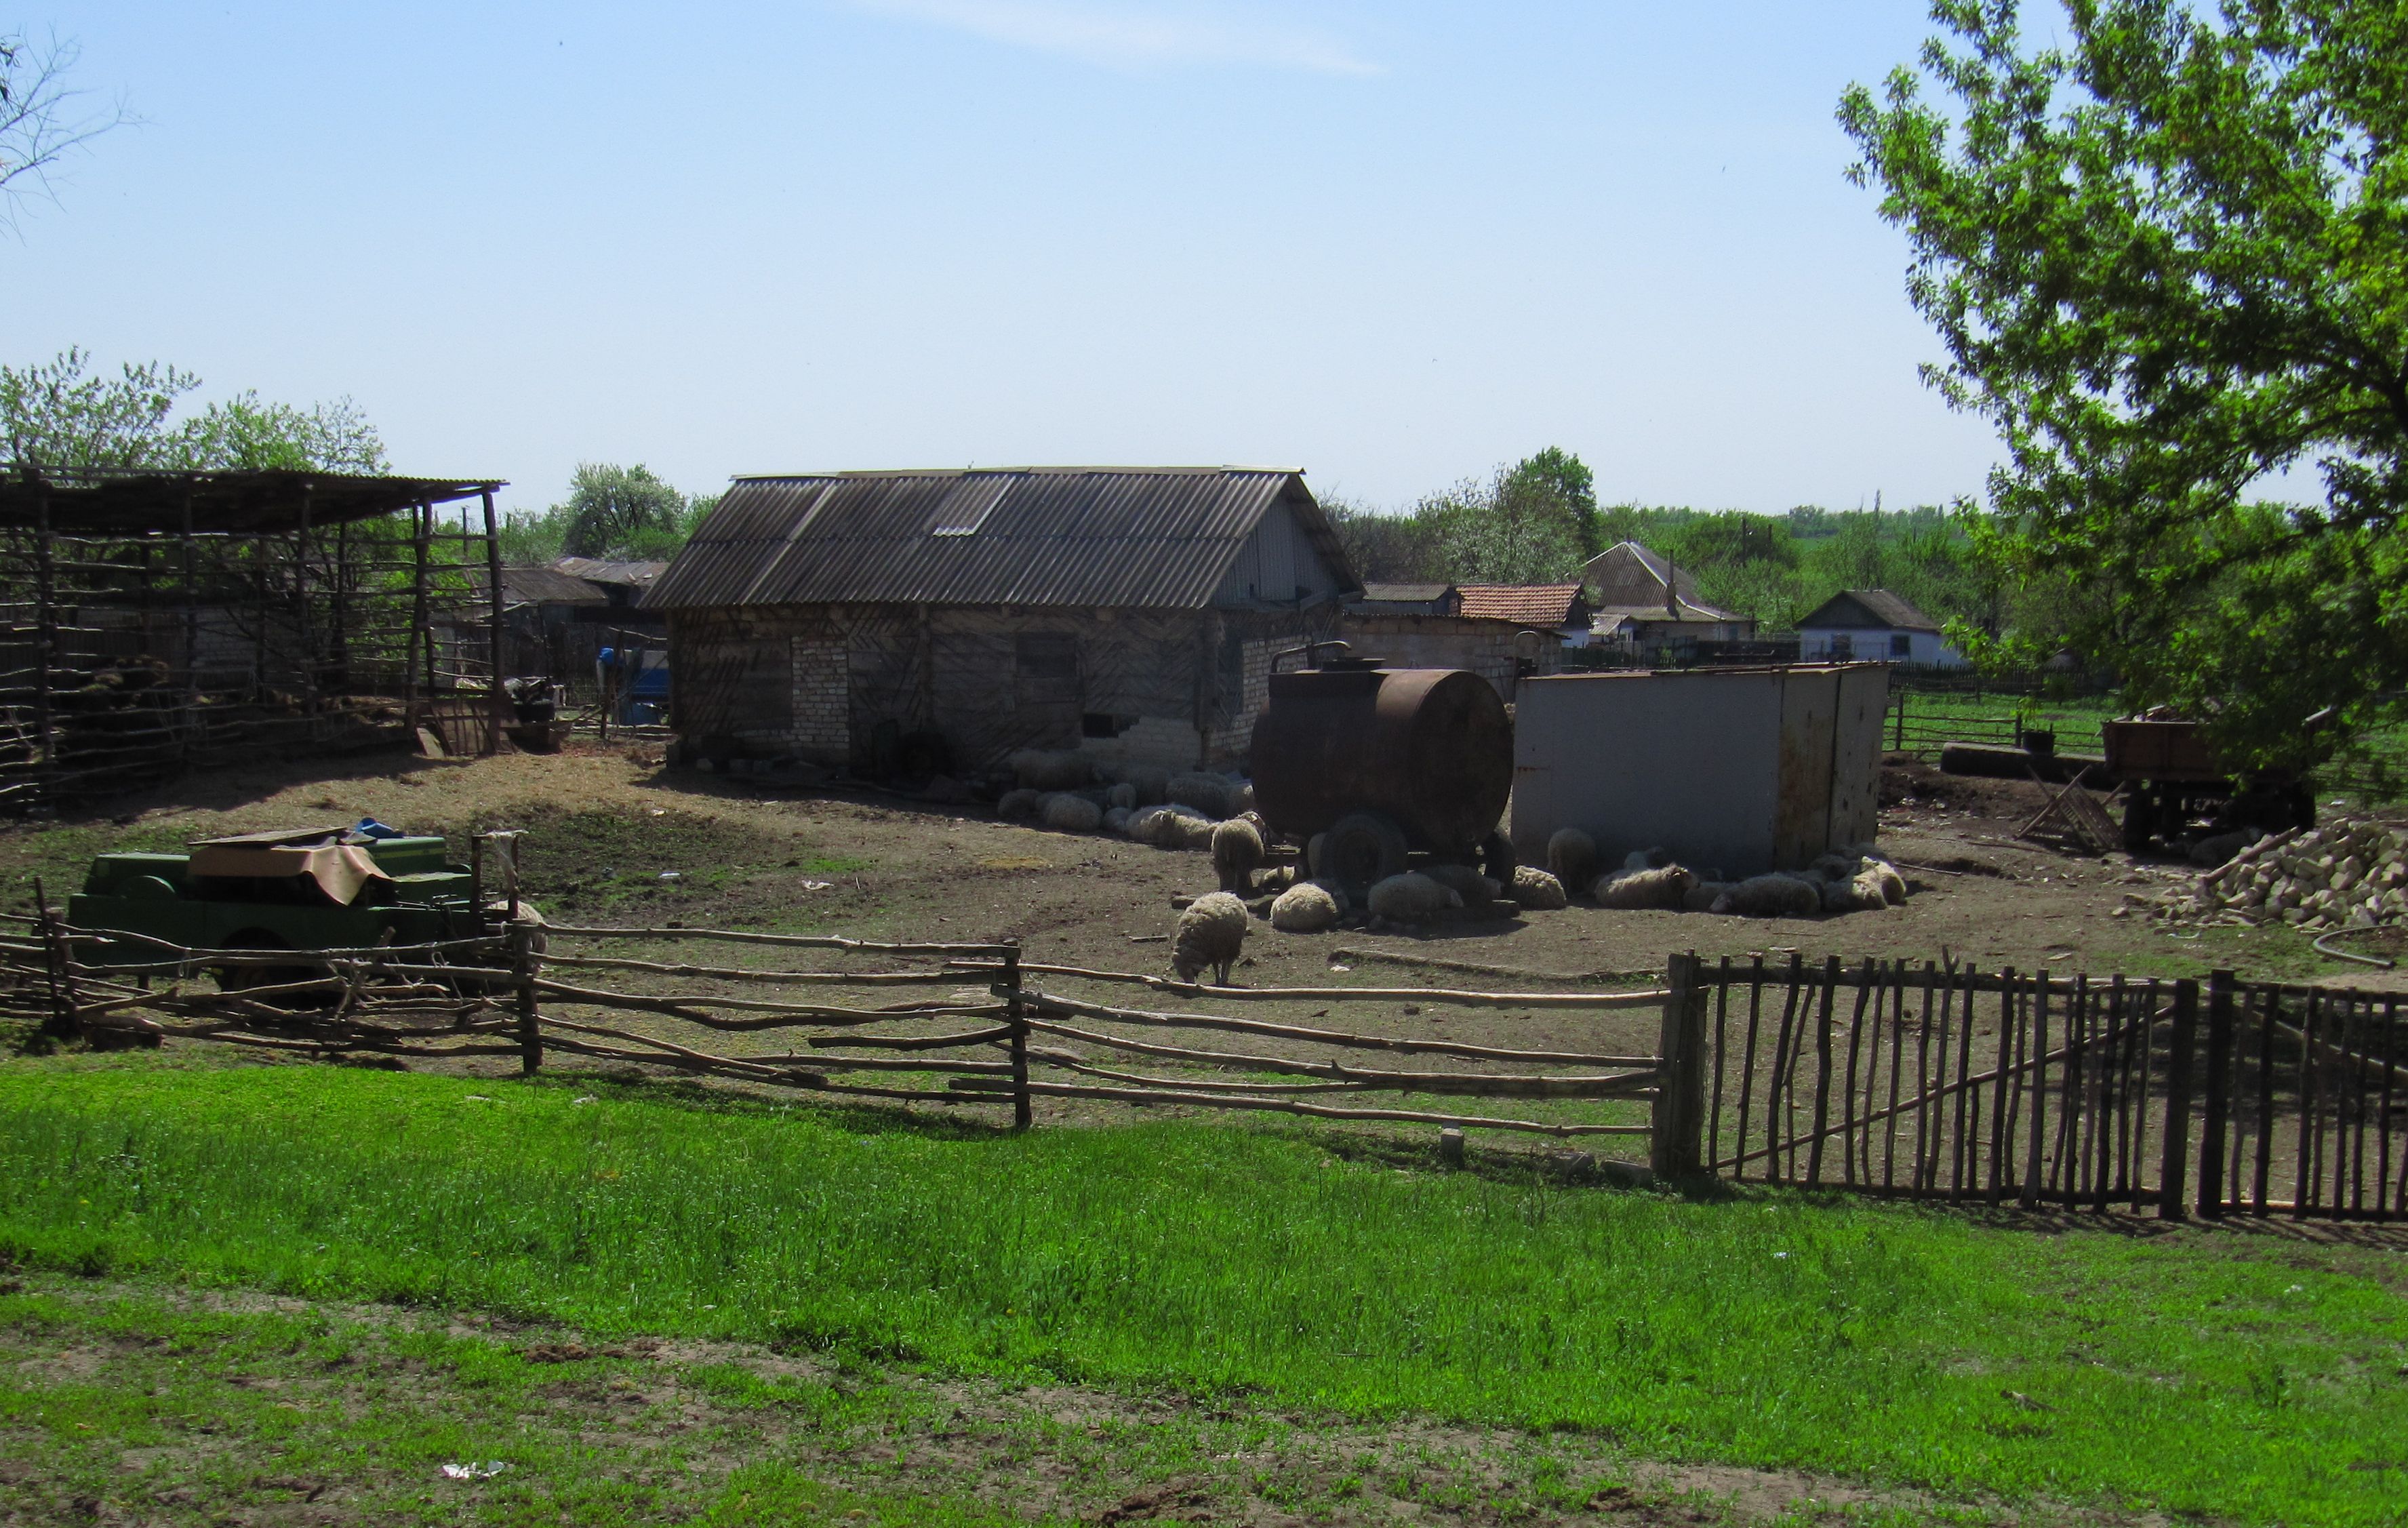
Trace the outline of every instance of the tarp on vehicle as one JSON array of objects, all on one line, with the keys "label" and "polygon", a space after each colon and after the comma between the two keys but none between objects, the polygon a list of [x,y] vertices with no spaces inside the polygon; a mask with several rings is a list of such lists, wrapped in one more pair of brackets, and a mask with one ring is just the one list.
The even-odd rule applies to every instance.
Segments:
[{"label": "tarp on vehicle", "polygon": [[285,846],[220,842],[196,845],[192,853],[187,874],[195,878],[271,878],[309,877],[337,906],[350,907],[370,881],[391,879],[364,849],[349,845]]}]

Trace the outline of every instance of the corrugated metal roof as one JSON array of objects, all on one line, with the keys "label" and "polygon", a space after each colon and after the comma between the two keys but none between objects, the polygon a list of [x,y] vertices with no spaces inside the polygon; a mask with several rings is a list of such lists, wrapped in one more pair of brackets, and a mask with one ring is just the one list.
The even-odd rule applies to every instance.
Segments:
[{"label": "corrugated metal roof", "polygon": [[1885,590],[1849,590],[1841,592],[1798,622],[1799,629],[1891,629],[1938,633],[1941,625],[1902,597]]},{"label": "corrugated metal roof", "polygon": [[515,604],[605,605],[609,597],[602,588],[581,577],[555,567],[538,566],[506,566],[503,571],[503,584],[506,602]]},{"label": "corrugated metal roof", "polygon": [[1366,583],[1363,588],[1359,603],[1429,603],[1444,600],[1456,586],[1445,583]]},{"label": "corrugated metal roof", "polygon": [[1334,533],[1297,472],[1288,469],[1074,467],[857,473],[738,478],[641,603],[648,609],[704,608],[751,604],[901,603],[1168,608],[1205,608],[1243,544],[1273,506],[1285,502],[1344,586],[1354,582]]},{"label": "corrugated metal roof", "polygon": [[566,556],[555,560],[552,566],[559,571],[592,582],[624,585],[638,588],[650,585],[669,564],[663,561],[615,561]]},{"label": "corrugated metal roof", "polygon": [[1466,617],[1509,621],[1527,625],[1555,627],[1574,621],[1576,610],[1584,612],[1582,585],[1576,583],[1540,585],[1459,585],[1460,613]]}]

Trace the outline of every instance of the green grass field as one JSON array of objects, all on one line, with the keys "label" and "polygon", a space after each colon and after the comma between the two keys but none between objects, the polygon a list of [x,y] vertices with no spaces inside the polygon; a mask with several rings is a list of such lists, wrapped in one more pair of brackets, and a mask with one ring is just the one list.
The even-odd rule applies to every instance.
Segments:
[{"label": "green grass field", "polygon": [[1755,1193],[1713,1200],[1556,1186],[1516,1175],[1399,1170],[1326,1137],[1184,1121],[1023,1135],[550,1079],[536,1085],[304,1066],[174,1067],[148,1059],[54,1058],[0,1071],[0,1249],[30,1267],[497,1313],[598,1334],[734,1338],[946,1372],[1265,1398],[1306,1411],[1603,1432],[1635,1454],[1828,1471],[1966,1498],[2138,1507],[2263,1522],[2384,1523],[2408,1517],[2408,1313],[2398,1254],[2227,1231],[2042,1233],[1904,1207]]}]

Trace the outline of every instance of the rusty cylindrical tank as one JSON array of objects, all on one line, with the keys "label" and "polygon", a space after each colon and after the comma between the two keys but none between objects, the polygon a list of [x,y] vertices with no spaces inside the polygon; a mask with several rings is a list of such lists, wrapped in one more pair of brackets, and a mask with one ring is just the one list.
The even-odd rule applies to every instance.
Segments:
[{"label": "rusty cylindrical tank", "polygon": [[1374,812],[1393,820],[1413,850],[1468,857],[1497,827],[1510,794],[1512,765],[1512,726],[1503,704],[1487,679],[1463,670],[1383,668],[1373,659],[1326,658],[1317,666],[1269,676],[1268,707],[1254,726],[1250,764],[1257,808],[1273,831],[1301,840],[1357,813]]}]

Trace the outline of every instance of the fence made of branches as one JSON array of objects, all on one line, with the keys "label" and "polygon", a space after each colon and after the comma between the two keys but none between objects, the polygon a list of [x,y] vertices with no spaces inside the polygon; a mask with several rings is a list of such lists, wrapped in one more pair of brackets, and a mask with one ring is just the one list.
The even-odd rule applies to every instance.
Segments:
[{"label": "fence made of branches", "polygon": [[2371,1219],[2408,1217],[2408,1042],[2396,994],[2272,983],[2057,975],[1868,960],[1856,965],[1793,958],[1784,964],[1723,963],[1712,975],[1715,1064],[1708,1114],[1708,1160],[1730,1178],[1952,1200],[2108,1210]]}]

